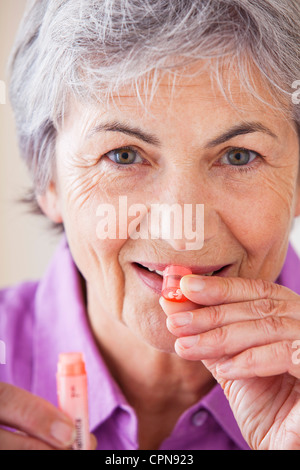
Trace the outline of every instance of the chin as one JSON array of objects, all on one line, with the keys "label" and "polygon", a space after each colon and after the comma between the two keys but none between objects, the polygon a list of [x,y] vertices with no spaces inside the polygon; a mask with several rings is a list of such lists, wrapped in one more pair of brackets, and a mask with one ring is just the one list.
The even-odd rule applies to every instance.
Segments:
[{"label": "chin", "polygon": [[150,338],[145,338],[145,342],[147,342],[149,346],[150,346],[158,351],[168,354],[170,354],[175,353],[174,346],[174,344],[176,339],[173,335],[169,334],[170,335],[167,334],[162,337],[162,335],[158,333],[155,337],[154,335]]},{"label": "chin", "polygon": [[124,322],[129,329],[140,342],[162,352],[169,353],[174,353],[174,345],[176,337],[169,332],[166,326],[166,316],[160,312],[159,315],[156,309],[151,310],[148,310],[147,316],[144,315],[139,317],[138,322],[136,319],[123,317]]}]

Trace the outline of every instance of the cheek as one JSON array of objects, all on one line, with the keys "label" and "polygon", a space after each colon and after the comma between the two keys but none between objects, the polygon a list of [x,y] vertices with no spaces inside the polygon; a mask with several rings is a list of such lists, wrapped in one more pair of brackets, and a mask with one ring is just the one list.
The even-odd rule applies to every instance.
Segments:
[{"label": "cheek", "polygon": [[[135,201],[142,199],[134,194],[129,197],[125,196],[119,196],[120,192],[115,189],[115,185],[112,184],[113,190],[109,188],[106,178],[105,186],[101,184],[102,180],[90,179],[86,176],[81,178],[66,179],[63,196],[64,216],[65,229],[75,263],[85,279],[98,304],[112,316],[116,316],[120,318],[122,314],[124,298],[128,295],[126,287],[131,295],[130,284],[125,282],[124,267],[126,272],[126,260],[133,243],[128,237],[128,229],[136,228],[141,217],[134,215],[128,217],[128,212]],[[131,310],[134,306],[134,302],[130,300]]]},{"label": "cheek", "polygon": [[92,236],[89,232],[87,227],[74,227],[66,233],[74,261],[86,281],[87,287],[101,311],[105,312],[110,316],[121,316],[123,305],[125,282],[123,268],[119,263],[119,255],[127,240],[99,240],[92,229]]},{"label": "cheek", "polygon": [[292,224],[296,185],[295,174],[292,168],[287,168],[281,167],[262,171],[258,176],[251,179],[245,177],[245,183],[233,185],[227,193],[227,197],[223,205],[223,212],[230,223],[237,238],[251,249],[252,245],[254,250],[260,246],[263,250],[275,242],[286,238]]},{"label": "cheek", "polygon": [[223,213],[227,219],[227,224],[232,234],[245,253],[244,260],[240,269],[240,275],[246,277],[258,277],[275,281],[281,271],[289,241],[289,235],[293,220],[293,210],[295,194],[295,181],[292,176],[278,171],[272,177],[265,175],[262,181],[256,182],[253,186],[249,185],[243,190],[237,191],[231,199]]},{"label": "cheek", "polygon": [[[119,254],[127,239],[119,239],[108,233],[108,223],[112,214],[118,214],[118,209],[114,210],[116,199],[101,189],[99,179],[85,177],[71,182],[71,178],[65,180],[63,199],[64,225],[72,255],[77,266],[88,284],[88,288],[92,290],[97,299],[97,303],[108,310],[119,311],[123,294],[124,284],[123,273],[119,263]],[[101,214],[98,207],[110,207],[109,213]]]},{"label": "cheek", "polygon": [[[295,192],[295,185],[292,178],[284,178],[284,175],[275,179],[265,178],[260,190],[260,194],[255,203],[249,212],[248,222],[248,226],[257,245],[261,245],[262,250],[273,247],[277,250],[283,242],[284,244],[289,236],[293,220],[293,212]],[[249,223],[251,219],[252,223]]]},{"label": "cheek", "polygon": [[250,207],[238,218],[236,226],[236,233],[238,233],[238,238],[241,244],[246,247],[249,254],[263,253],[271,249],[279,246],[287,238],[291,222],[289,213],[284,206],[281,206],[274,201],[269,200],[264,202],[258,202]]}]

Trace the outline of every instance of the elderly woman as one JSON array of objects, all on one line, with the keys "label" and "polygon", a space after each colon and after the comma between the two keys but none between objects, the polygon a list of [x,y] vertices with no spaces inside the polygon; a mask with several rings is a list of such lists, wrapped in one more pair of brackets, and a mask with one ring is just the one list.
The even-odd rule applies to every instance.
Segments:
[{"label": "elderly woman", "polygon": [[[57,406],[55,373],[60,352],[81,351],[85,358],[89,384],[90,430],[93,435],[93,449],[300,449],[300,262],[288,241],[294,217],[300,214],[299,134],[300,114],[295,83],[299,79],[300,9],[299,0],[32,0],[19,31],[11,62],[11,99],[16,118],[21,153],[31,171],[34,187],[32,202],[64,232],[57,252],[43,279],[7,289],[0,293],[0,337],[6,346],[6,364],[0,366],[0,449],[62,449],[70,447],[75,437],[73,423]],[[156,204],[203,207],[204,243],[190,244],[187,236],[139,236],[139,228]],[[173,264],[189,268],[192,274],[182,278],[180,286],[187,300],[180,303],[168,301],[161,296],[162,270]],[[114,232],[102,209],[112,207],[118,229]],[[142,206],[139,219],[129,208]],[[120,203],[126,201],[127,213]]]}]

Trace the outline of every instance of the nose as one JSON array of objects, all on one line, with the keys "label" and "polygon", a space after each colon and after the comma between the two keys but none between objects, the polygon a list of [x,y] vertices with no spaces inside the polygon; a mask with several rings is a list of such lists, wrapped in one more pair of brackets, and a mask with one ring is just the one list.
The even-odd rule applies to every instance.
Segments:
[{"label": "nose", "polygon": [[206,189],[201,181],[201,175],[196,180],[195,175],[186,176],[184,181],[184,175],[178,173],[175,179],[175,175],[171,178],[172,184],[170,184],[170,178],[166,183],[165,188],[162,184],[158,202],[150,205],[151,224],[150,225],[152,238],[158,238],[169,244],[175,251],[199,250],[203,247],[204,243],[216,234],[216,228],[218,224],[217,219],[218,217],[210,202],[205,204],[208,198]]},{"label": "nose", "polygon": [[198,203],[165,203],[160,203],[152,204],[150,208],[150,230],[151,238],[158,238],[163,240],[170,244],[173,249],[177,251],[194,250],[198,250],[203,247],[204,239],[204,204]]},{"label": "nose", "polygon": [[129,223],[129,236],[134,239],[142,239],[161,240],[175,251],[201,250],[206,242],[214,238],[220,230],[221,222],[220,216],[216,208],[216,201],[212,199],[209,188],[199,172],[199,168],[197,164],[197,169],[193,167],[181,169],[177,168],[168,173],[165,178],[157,183],[157,188],[145,188],[144,196],[147,200],[146,204],[134,203],[130,208],[128,212],[129,217],[134,215],[134,220]]}]

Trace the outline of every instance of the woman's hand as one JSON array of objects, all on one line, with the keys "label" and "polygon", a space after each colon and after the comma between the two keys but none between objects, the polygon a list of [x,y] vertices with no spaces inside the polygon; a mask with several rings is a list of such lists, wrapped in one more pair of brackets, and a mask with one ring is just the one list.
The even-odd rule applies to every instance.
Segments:
[{"label": "woman's hand", "polygon": [[184,294],[190,301],[179,304],[160,299],[160,304],[168,316],[167,321],[168,330],[176,336],[175,349],[178,355],[189,360],[201,360],[221,385],[228,399],[238,424],[249,446],[254,449],[300,449],[300,296],[288,289],[268,281],[238,278],[208,277],[193,275],[184,277],[181,282],[181,287]]},{"label": "woman's hand", "polygon": [[[43,450],[66,449],[70,448],[75,439],[75,429],[71,420],[50,403],[19,388],[5,383],[0,383],[0,445],[0,450]],[[1,428],[3,426],[17,430],[12,432],[7,429]]]}]

